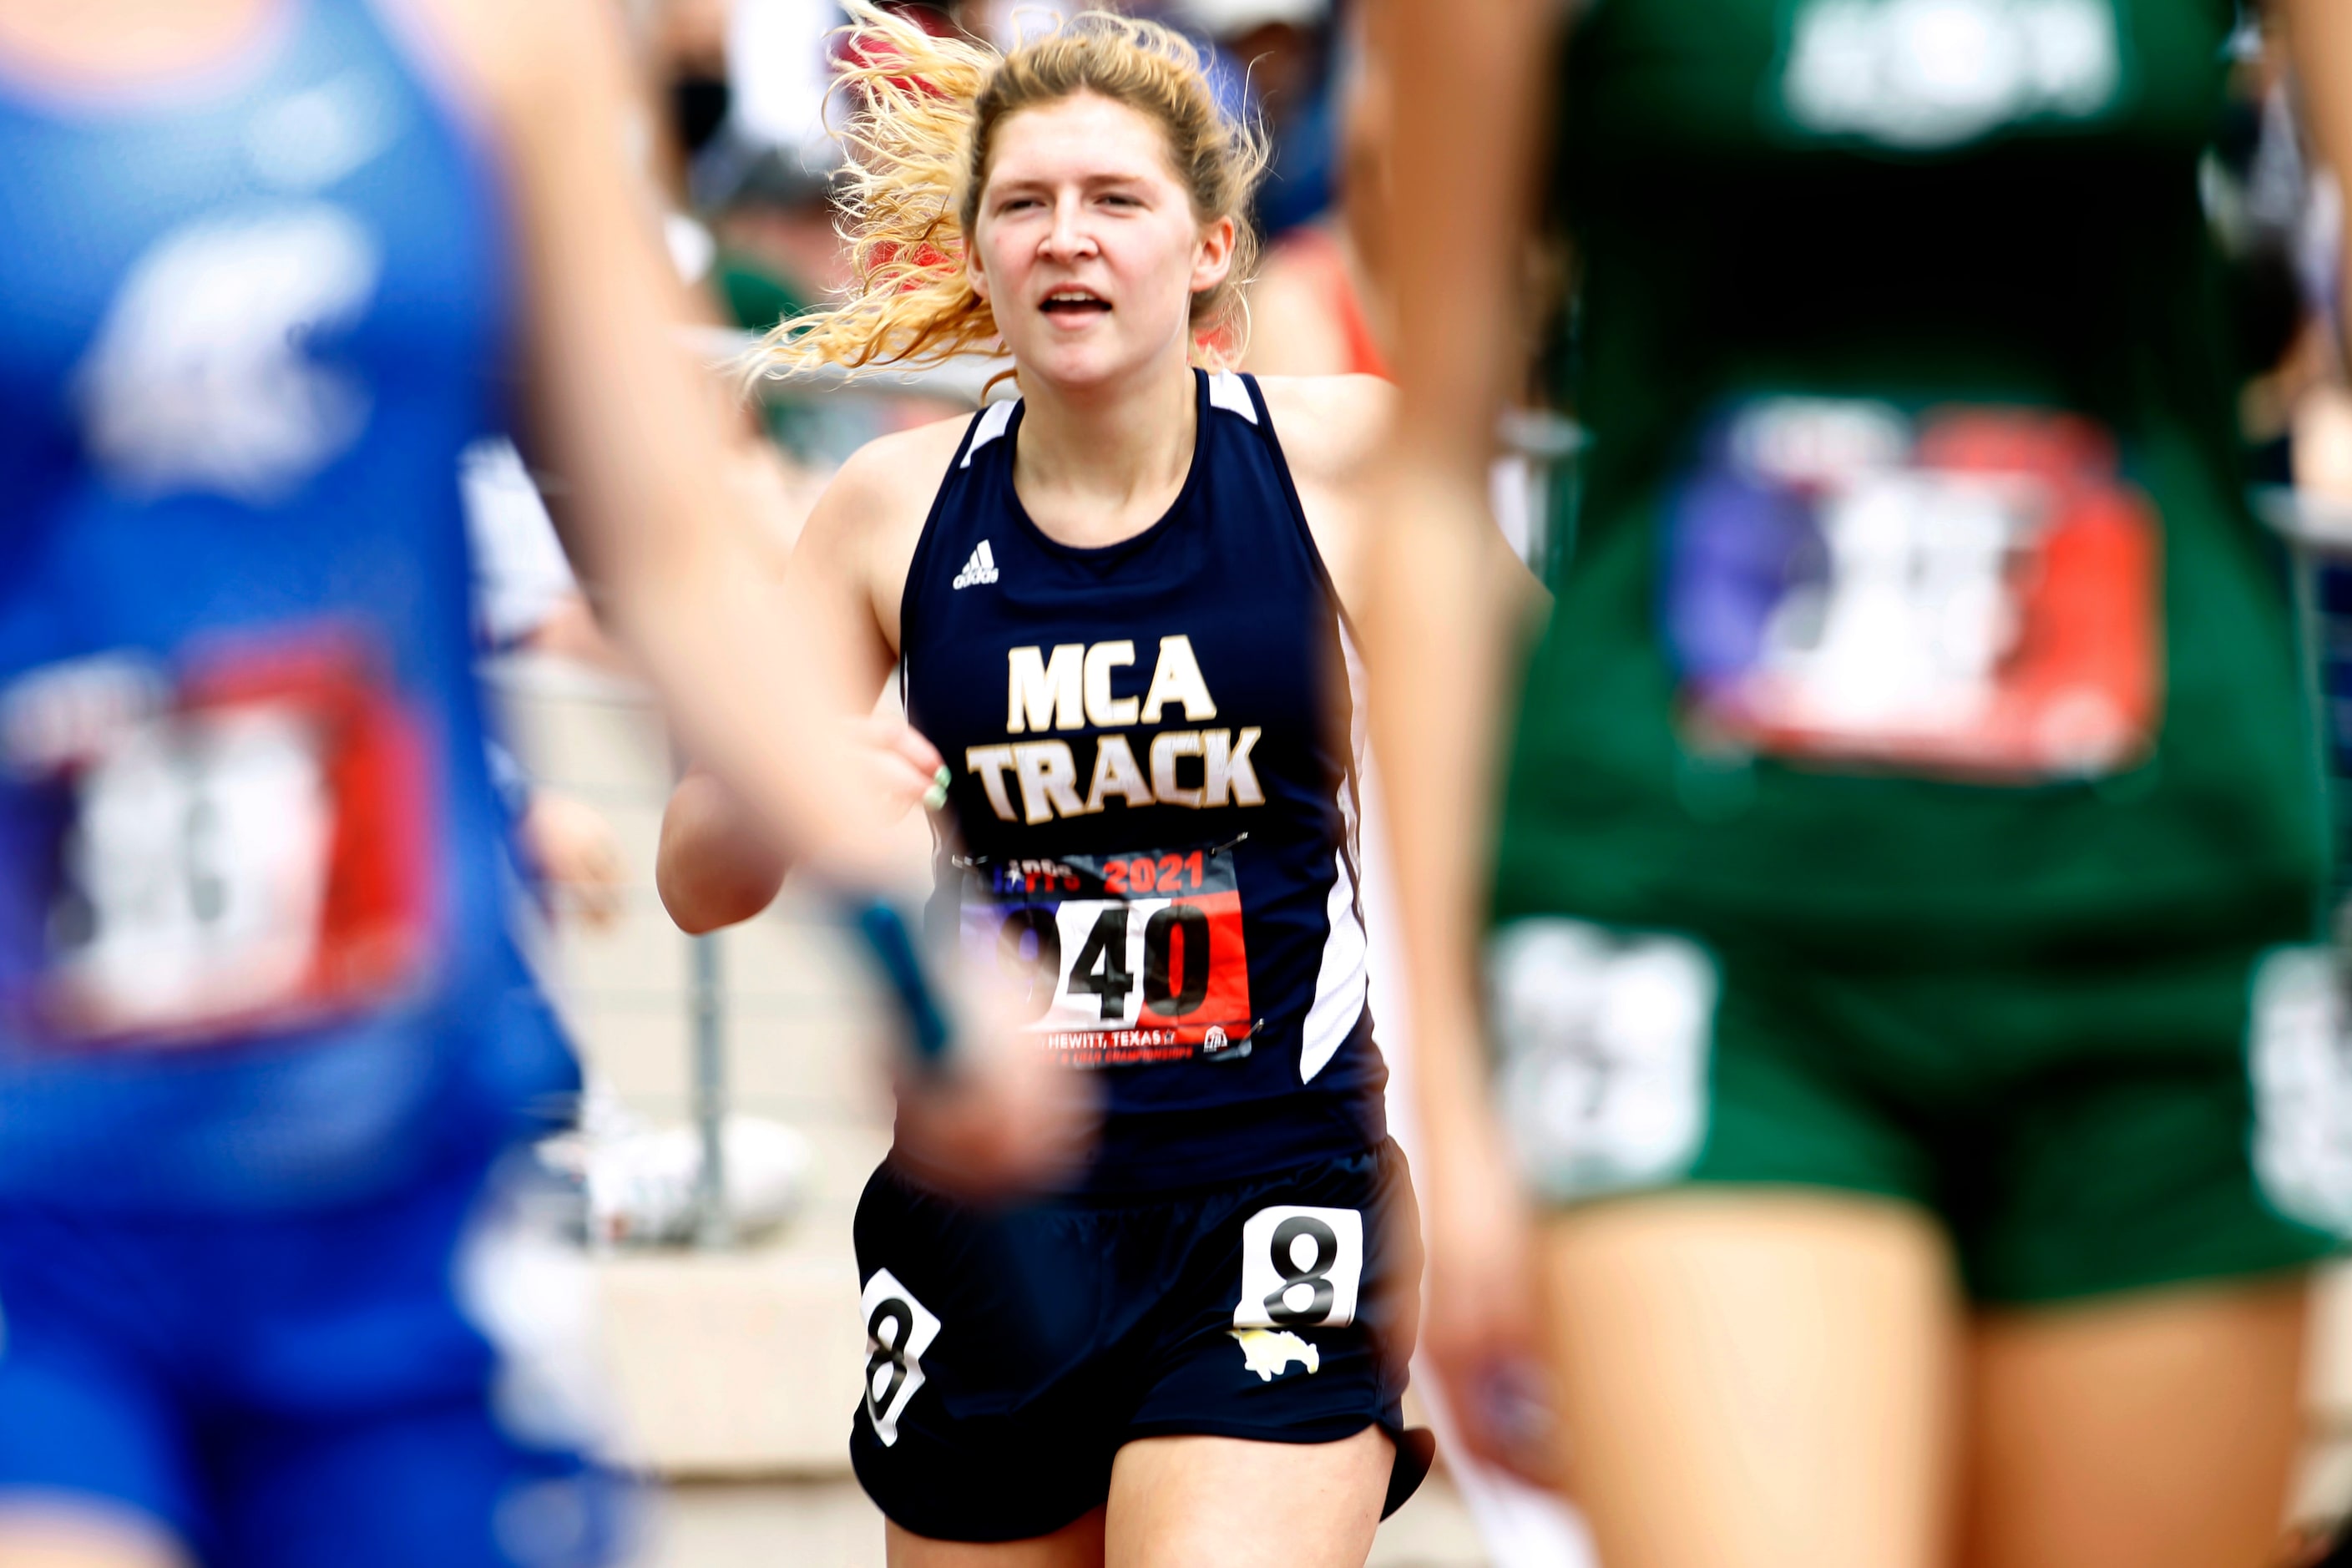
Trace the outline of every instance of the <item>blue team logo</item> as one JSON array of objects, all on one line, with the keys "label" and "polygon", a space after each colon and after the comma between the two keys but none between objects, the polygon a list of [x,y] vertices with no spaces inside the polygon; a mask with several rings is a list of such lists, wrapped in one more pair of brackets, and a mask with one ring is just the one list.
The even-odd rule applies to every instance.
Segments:
[{"label": "blue team logo", "polygon": [[357,322],[374,297],[382,264],[377,243],[352,215],[335,205],[306,201],[193,221],[163,236],[128,270],[74,387],[89,459],[119,489],[146,498],[184,492],[214,492],[256,506],[279,502],[353,446],[368,422],[372,395],[354,371],[320,357],[322,341]]}]

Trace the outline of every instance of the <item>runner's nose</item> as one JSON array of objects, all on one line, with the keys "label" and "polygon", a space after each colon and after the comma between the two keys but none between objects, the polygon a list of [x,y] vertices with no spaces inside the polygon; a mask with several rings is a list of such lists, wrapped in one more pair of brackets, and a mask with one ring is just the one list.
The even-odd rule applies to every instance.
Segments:
[{"label": "runner's nose", "polygon": [[1056,200],[1053,222],[1040,252],[1050,260],[1066,261],[1090,257],[1097,252],[1095,241],[1085,226],[1083,207],[1080,199],[1074,195]]}]

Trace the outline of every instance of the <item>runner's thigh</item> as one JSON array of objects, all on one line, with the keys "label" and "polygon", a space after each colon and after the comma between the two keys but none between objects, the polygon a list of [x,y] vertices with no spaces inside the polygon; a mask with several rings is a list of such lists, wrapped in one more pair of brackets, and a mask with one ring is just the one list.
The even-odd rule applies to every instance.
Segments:
[{"label": "runner's thigh", "polygon": [[893,1521],[885,1520],[887,1568],[1100,1568],[1104,1561],[1104,1509],[1097,1508],[1066,1526],[1045,1536],[1007,1542],[972,1542],[935,1540],[917,1535]]},{"label": "runner's thigh", "polygon": [[2259,1568],[2275,1554],[2298,1435],[2306,1291],[2300,1276],[2215,1287],[2171,1288],[2054,1309],[1990,1315],[1978,1327],[1971,1344],[1967,1568]]},{"label": "runner's thigh", "polygon": [[1198,1436],[1144,1438],[1124,1445],[1114,1464],[1105,1556],[1107,1568],[1186,1568],[1213,1563],[1222,1568],[1360,1568],[1369,1553],[1389,1485],[1396,1448],[1380,1426],[1369,1426],[1353,1436],[1334,1443],[1292,1444]]},{"label": "runner's thigh", "polygon": [[1609,1568],[1926,1568],[1938,1561],[1946,1527],[1951,1389],[1959,1310],[1948,1246],[1918,1211],[1892,1201],[1789,1189],[1714,1187],[1617,1200],[1556,1216],[1542,1239],[1550,1358],[1559,1380],[1570,1473]]}]

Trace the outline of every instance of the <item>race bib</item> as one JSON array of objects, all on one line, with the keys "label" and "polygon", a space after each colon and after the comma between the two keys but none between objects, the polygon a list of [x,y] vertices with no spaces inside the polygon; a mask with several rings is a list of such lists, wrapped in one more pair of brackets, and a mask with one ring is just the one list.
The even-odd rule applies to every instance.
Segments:
[{"label": "race bib", "polygon": [[1233,1059],[1248,1055],[1253,1026],[1241,900],[1231,846],[1205,849],[1012,861],[975,866],[968,881],[961,924],[967,954],[1013,978],[1025,997],[1030,1030],[1067,1064],[1081,1067],[1119,1066],[1202,1058]]},{"label": "race bib", "polygon": [[1714,958],[1686,937],[1672,933],[1621,931],[1563,917],[1541,916],[1511,921],[1494,932],[1486,951],[1490,1027],[1497,1059],[1496,1103],[1523,1173],[1535,1190],[1563,1202],[1670,1181],[1688,1169],[1705,1139],[1720,974]]},{"label": "race bib", "polygon": [[431,785],[417,731],[350,646],[336,640],[199,660],[176,674],[131,656],[105,656],[32,671],[0,692],[0,745],[15,847],[29,851],[33,908],[9,921],[8,1003],[32,1033],[66,1045],[123,1040],[192,1046],[220,1036],[287,1029],[381,1001],[414,981],[425,952]]},{"label": "race bib", "polygon": [[1802,0],[1793,9],[1777,84],[1786,126],[1810,136],[1855,139],[1916,153],[1962,146],[2006,127],[2094,122],[2117,106],[2130,87],[2127,56],[2113,0]]},{"label": "race bib", "polygon": [[2118,477],[2112,442],[2093,424],[2073,416],[2015,408],[1938,408],[1914,417],[1879,402],[1782,397],[1745,404],[1717,427],[1702,461],[1671,500],[1667,523],[1664,630],[1682,682],[1683,718],[1694,742],[1827,764],[1866,764],[1924,774],[2014,783],[2109,773],[2133,765],[2150,749],[2160,707],[2159,549],[2158,523],[2147,498]]}]

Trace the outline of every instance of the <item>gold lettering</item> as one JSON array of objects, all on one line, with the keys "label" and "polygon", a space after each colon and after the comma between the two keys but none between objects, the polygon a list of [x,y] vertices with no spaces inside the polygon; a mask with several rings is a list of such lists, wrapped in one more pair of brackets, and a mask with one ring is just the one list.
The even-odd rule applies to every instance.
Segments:
[{"label": "gold lettering", "polygon": [[1004,783],[1003,771],[1013,764],[1013,747],[1005,745],[969,747],[965,753],[967,772],[979,777],[990,804],[997,816],[1007,822],[1015,819]]},{"label": "gold lettering", "polygon": [[1215,718],[1216,710],[1188,637],[1181,634],[1161,637],[1154,673],[1141,707],[1141,722],[1159,723],[1163,707],[1170,702],[1181,703],[1186,720],[1194,722]]},{"label": "gold lettering", "polygon": [[1203,732],[1204,792],[1208,806],[1227,805],[1229,791],[1234,804],[1243,806],[1262,805],[1265,799],[1249,754],[1260,737],[1261,728],[1254,726],[1242,729],[1238,747],[1232,746],[1233,735],[1227,729]]},{"label": "gold lettering", "polygon": [[1034,826],[1053,820],[1057,811],[1065,816],[1086,814],[1076,791],[1076,774],[1074,757],[1068,743],[1060,741],[1024,743],[1012,747],[1015,773],[1021,788],[1025,823]]},{"label": "gold lettering", "polygon": [[1130,808],[1150,805],[1153,802],[1152,788],[1137,762],[1126,737],[1115,733],[1099,736],[1087,807],[1089,813],[1101,810],[1109,795],[1121,795]]},{"label": "gold lettering", "polygon": [[1049,661],[1035,645],[1008,649],[1008,700],[1006,728],[1009,733],[1082,729],[1081,662],[1085,654],[1084,644],[1055,645]]},{"label": "gold lettering", "polygon": [[1198,731],[1166,731],[1155,737],[1149,751],[1154,797],[1161,803],[1196,808],[1203,804],[1203,791],[1199,788],[1185,789],[1178,787],[1175,764],[1180,756],[1200,756],[1202,752],[1202,737]]},{"label": "gold lettering", "polygon": [[1113,668],[1134,664],[1134,645],[1131,639],[1095,644],[1087,650],[1084,660],[1083,685],[1085,711],[1089,723],[1103,727],[1130,726],[1137,722],[1138,700],[1134,698],[1114,699],[1111,694],[1110,675]]}]

